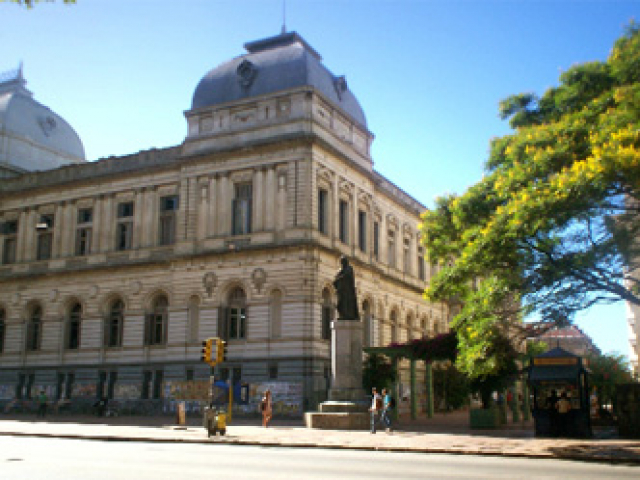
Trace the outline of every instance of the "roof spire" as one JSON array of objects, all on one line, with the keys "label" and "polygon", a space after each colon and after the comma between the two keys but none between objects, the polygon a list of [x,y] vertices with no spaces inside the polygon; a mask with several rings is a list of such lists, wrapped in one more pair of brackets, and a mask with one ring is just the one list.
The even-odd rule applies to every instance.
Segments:
[{"label": "roof spire", "polygon": [[282,25],[281,34],[285,34],[286,32],[286,0],[283,0],[283,4],[282,15],[283,15],[282,20]]}]

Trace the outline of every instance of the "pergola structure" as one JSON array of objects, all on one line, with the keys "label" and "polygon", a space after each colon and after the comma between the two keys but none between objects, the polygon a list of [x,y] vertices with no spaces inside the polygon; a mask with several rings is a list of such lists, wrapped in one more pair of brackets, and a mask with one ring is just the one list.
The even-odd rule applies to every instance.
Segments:
[{"label": "pergola structure", "polygon": [[[398,363],[400,359],[408,359],[410,363],[410,408],[411,418],[415,419],[417,415],[416,361],[425,361],[426,371],[425,381],[427,388],[427,417],[431,418],[434,414],[433,378],[432,365],[433,361],[455,361],[457,350],[457,340],[455,332],[449,332],[430,338],[415,339],[403,344],[393,343],[385,347],[367,347],[363,350],[369,354],[378,354],[390,358],[396,374],[396,383],[393,387],[394,393],[397,397],[399,376],[398,372]],[[394,410],[393,415],[398,416],[398,409]]]}]

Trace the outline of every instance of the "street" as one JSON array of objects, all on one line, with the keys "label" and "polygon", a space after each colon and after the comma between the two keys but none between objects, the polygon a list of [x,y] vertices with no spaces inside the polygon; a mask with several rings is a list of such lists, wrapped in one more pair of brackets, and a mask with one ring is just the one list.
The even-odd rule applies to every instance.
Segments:
[{"label": "street", "polygon": [[353,450],[262,447],[216,444],[151,443],[127,441],[99,441],[0,436],[0,480],[65,480],[72,479],[95,480],[134,479],[138,480],[235,478],[288,479],[444,479],[581,479],[637,479],[640,474],[640,467],[554,460],[431,454],[399,453]]}]

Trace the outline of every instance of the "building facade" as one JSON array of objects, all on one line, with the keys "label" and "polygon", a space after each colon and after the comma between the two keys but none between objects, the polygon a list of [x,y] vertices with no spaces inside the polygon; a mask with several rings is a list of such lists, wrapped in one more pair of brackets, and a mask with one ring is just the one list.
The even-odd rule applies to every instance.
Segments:
[{"label": "building facade", "polygon": [[291,412],[299,414],[326,399],[330,376],[330,323],[334,315],[335,296],[332,285],[341,254],[348,256],[355,271],[365,346],[379,346],[448,330],[448,307],[424,302],[422,293],[432,271],[419,240],[419,214],[426,208],[375,171],[369,149],[373,139],[360,106],[343,77],[335,77],[321,62],[320,56],[296,33],[287,33],[244,45],[248,52],[215,68],[203,78],[194,93],[192,107],[186,114],[189,135],[179,146],[21,175],[0,184],[0,402],[29,397],[42,388],[54,397],[89,401],[102,394],[144,409],[146,404],[158,407],[184,382],[206,382],[210,368],[200,361],[201,340],[214,335],[228,340],[228,361],[216,368],[216,377],[257,386],[272,383],[281,386]]}]

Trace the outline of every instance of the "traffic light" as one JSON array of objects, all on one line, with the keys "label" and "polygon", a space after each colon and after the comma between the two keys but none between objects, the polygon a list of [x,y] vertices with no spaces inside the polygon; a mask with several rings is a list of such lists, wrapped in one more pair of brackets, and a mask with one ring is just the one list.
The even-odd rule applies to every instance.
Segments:
[{"label": "traffic light", "polygon": [[202,341],[201,361],[213,366],[215,363],[215,359],[216,359],[215,355],[212,355],[212,352],[214,341],[212,337]]},{"label": "traffic light", "polygon": [[218,338],[217,341],[217,355],[216,357],[217,363],[221,363],[227,360],[227,342],[223,340]]}]

